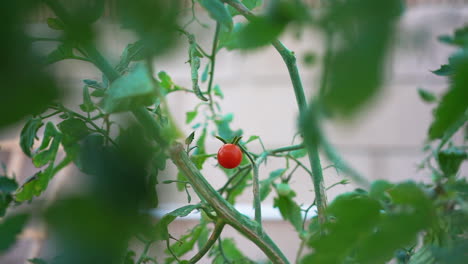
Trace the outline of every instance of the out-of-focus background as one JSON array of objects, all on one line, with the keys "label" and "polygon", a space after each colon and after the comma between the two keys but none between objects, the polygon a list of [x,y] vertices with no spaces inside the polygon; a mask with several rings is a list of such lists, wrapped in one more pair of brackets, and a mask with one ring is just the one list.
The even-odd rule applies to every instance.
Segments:
[{"label": "out-of-focus background", "polygon": [[[367,177],[371,179],[387,179],[393,181],[408,179],[427,182],[430,176],[426,171],[418,171],[418,165],[424,157],[422,140],[432,119],[431,111],[433,107],[420,100],[416,89],[422,88],[439,94],[443,93],[447,85],[446,80],[431,73],[446,62],[453,49],[437,41],[439,35],[448,34],[468,21],[468,0],[410,1],[399,23],[394,44],[389,56],[384,90],[356,119],[326,124],[326,133],[348,161]],[[258,50],[246,52],[220,52],[217,59],[215,81],[223,89],[225,98],[222,102],[223,112],[234,114],[233,129],[242,128],[246,136],[259,135],[268,149],[289,145],[297,130],[296,125],[298,111],[291,83],[285,66],[279,54],[271,46]],[[308,96],[312,95],[318,88],[323,40],[321,34],[309,30],[301,36],[286,34],[280,38],[298,57],[300,71]],[[20,184],[36,170],[19,148],[20,123],[0,132],[0,161],[6,164],[9,172],[15,174]],[[81,79],[100,79],[98,71],[87,63],[75,61],[63,61],[50,66],[67,89],[64,94],[71,106],[76,105],[75,100],[81,96]],[[270,198],[263,203],[265,229],[277,243],[289,259],[294,260],[299,244],[294,228],[282,220]],[[32,223],[21,236],[21,240],[6,255],[0,256],[0,264],[24,263],[28,257],[49,254],[42,244],[48,233],[39,223]],[[181,37],[177,48],[157,59],[154,66],[156,71],[165,70],[177,85],[189,87],[191,83],[185,39]],[[115,63],[125,46],[134,39],[133,35],[110,23],[100,22],[99,26],[104,34],[98,36],[99,49]],[[45,205],[52,199],[59,199],[61,195],[71,191],[80,191],[79,173],[72,167],[62,171],[54,178],[48,191],[33,203]],[[192,131],[190,126],[185,125],[185,112],[194,108],[198,101],[192,93],[177,93],[169,96],[168,101],[173,115],[187,135]],[[159,215],[187,203],[185,193],[177,191],[174,184],[159,184],[161,208],[153,213]],[[312,181],[305,172],[296,173],[291,183],[298,194],[297,202],[305,208],[314,200]],[[257,260],[265,258],[262,251],[228,227],[224,237],[232,236],[245,254]],[[216,168],[216,161],[212,160],[203,168],[203,175],[216,187],[221,187],[227,178]],[[197,224],[198,215],[194,214],[183,220],[176,220],[170,227],[171,234],[178,238],[188,227]],[[43,22],[48,14],[38,14],[31,24],[29,29],[32,35],[48,35],[53,34]],[[212,38],[214,26],[207,28],[192,28],[202,46],[208,47]],[[245,191],[239,201],[238,207],[245,215],[253,215],[251,192]],[[284,162],[271,158],[267,165],[260,168],[260,178],[266,178],[271,171],[285,166]],[[344,179],[332,167],[324,171],[326,187]],[[331,201],[338,193],[356,188],[353,184],[336,186],[327,193]],[[213,136],[207,139],[207,153],[216,153],[221,144]],[[170,165],[160,180],[174,179],[177,171]],[[316,63],[311,65],[304,63],[302,59],[309,54],[314,54]],[[261,152],[261,145],[257,142],[250,145],[252,152]],[[39,44],[36,49],[48,49]],[[201,15],[201,21],[209,21]]]}]

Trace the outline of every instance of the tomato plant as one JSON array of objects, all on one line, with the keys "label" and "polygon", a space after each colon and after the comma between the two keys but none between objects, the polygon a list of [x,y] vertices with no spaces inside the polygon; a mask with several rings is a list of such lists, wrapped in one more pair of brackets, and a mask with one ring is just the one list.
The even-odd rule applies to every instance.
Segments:
[{"label": "tomato plant", "polygon": [[[45,22],[54,33],[49,36],[33,36],[26,28],[28,14],[41,11],[35,0],[19,4],[9,0],[1,10],[2,28],[6,35],[1,47],[11,65],[3,66],[1,74],[5,89],[0,108],[9,115],[0,122],[2,127],[24,119],[24,124],[19,136],[21,149],[38,171],[20,183],[5,170],[0,180],[0,253],[10,249],[30,218],[36,218],[46,226],[52,237],[46,242],[58,258],[42,259],[42,255],[33,256],[30,263],[194,263],[207,259],[214,263],[252,263],[264,261],[248,259],[231,239],[220,235],[228,225],[257,246],[267,263],[292,263],[263,226],[262,203],[269,197],[273,198],[273,206],[297,234],[300,243],[296,263],[384,263],[392,260],[401,263],[466,263],[468,220],[468,184],[459,167],[467,160],[468,80],[468,29],[462,28],[438,39],[458,50],[434,73],[449,80],[447,88],[441,97],[423,89],[414,90],[427,102],[435,104],[433,120],[429,127],[421,169],[427,171],[429,181],[422,183],[411,180],[400,182],[372,181],[354,168],[330,142],[323,128],[325,123],[340,118],[353,119],[371,99],[379,95],[384,77],[385,63],[399,17],[404,10],[402,1],[357,0],[353,1],[331,0],[312,8],[303,1],[219,0],[166,1],[160,0],[117,1],[89,0],[77,1],[41,0],[51,15]],[[291,139],[291,145],[274,148],[266,148],[260,135],[244,135],[244,130],[234,128],[234,114],[223,112],[224,89],[216,83],[216,66],[219,52],[256,50],[270,46],[276,50],[285,64],[298,110],[297,136]],[[323,36],[322,71],[318,87],[310,98],[306,98],[295,53],[279,40],[281,33],[292,30],[302,33],[317,29]],[[76,60],[93,66],[98,74],[83,80],[80,101],[71,106],[60,95],[59,87],[66,86],[45,66],[66,60]],[[15,212],[16,207],[35,200],[45,192],[56,174],[73,164],[86,184],[86,191],[51,201],[47,206]],[[96,21],[108,19],[139,38],[125,47],[119,59],[108,59],[96,44],[99,40]],[[158,58],[178,46],[183,49],[189,68],[185,76],[190,84],[188,88],[181,85],[159,63]],[[160,208],[158,188],[164,184],[175,184],[187,197],[188,204],[156,218],[150,213]],[[197,100],[195,107],[187,112],[185,125],[175,122],[168,105],[173,93],[187,93]],[[299,169],[309,176],[313,194],[306,204],[299,204],[291,182]],[[170,223],[197,212],[197,224],[176,239],[171,233]],[[215,162],[216,155],[221,168],[215,172],[227,176],[219,189],[205,178],[203,168]],[[324,158],[346,179],[325,187],[322,166]],[[249,190],[255,217],[249,218],[236,208],[236,199]],[[327,189],[353,182],[357,188],[328,201]],[[232,143],[223,145],[217,153],[211,153],[205,144],[210,137],[234,139]],[[262,166],[272,159],[284,161],[285,166],[264,175]],[[211,31],[213,37],[208,46],[196,32],[200,27]],[[34,47],[34,43],[47,43],[50,53],[44,54]],[[163,254],[157,256],[150,249],[155,245],[164,246]],[[210,17],[208,26],[200,20],[202,13]],[[180,126],[191,129],[192,133],[186,138]],[[251,145],[255,140],[262,149],[256,152]],[[102,18],[112,6],[114,15]],[[170,174],[170,180],[160,181],[163,174]],[[457,140],[457,135],[464,133],[463,140]],[[194,194],[199,198],[195,203],[191,201]],[[169,161],[176,167],[166,168]]]}]

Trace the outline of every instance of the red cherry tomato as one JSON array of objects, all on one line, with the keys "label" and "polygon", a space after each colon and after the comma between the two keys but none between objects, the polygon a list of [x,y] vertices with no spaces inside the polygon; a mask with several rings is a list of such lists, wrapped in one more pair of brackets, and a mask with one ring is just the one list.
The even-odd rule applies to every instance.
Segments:
[{"label": "red cherry tomato", "polygon": [[240,148],[237,145],[233,144],[224,144],[219,150],[217,156],[219,164],[223,167],[229,169],[235,168],[236,167],[241,163],[242,159],[242,152]]}]

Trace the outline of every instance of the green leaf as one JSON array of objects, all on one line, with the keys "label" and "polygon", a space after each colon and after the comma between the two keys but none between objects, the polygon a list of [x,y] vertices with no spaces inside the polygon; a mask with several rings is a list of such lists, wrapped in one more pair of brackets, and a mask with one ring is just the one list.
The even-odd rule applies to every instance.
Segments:
[{"label": "green leaf", "polygon": [[71,118],[63,121],[57,125],[59,129],[63,134],[63,135],[71,138],[75,140],[75,142],[83,138],[89,134],[91,134],[90,133],[89,129],[84,121],[80,119],[76,118]]},{"label": "green leaf", "polygon": [[301,209],[299,205],[293,200],[291,196],[279,196],[274,199],[274,207],[279,209],[281,214],[283,218],[284,219],[290,222],[298,232],[302,232],[302,220]]},{"label": "green leaf", "polygon": [[451,86],[444,96],[443,96],[434,112],[434,120],[429,129],[429,139],[433,140],[442,138],[445,132],[464,115],[468,108],[468,90],[468,77],[466,73],[468,70],[468,53],[463,53],[454,58],[451,64],[454,70],[454,73],[452,77]]},{"label": "green leaf", "polygon": [[260,181],[259,186],[260,184],[260,191],[259,189],[260,197],[261,201],[264,201],[270,193],[272,188],[271,186],[271,182],[267,180],[265,181]]},{"label": "green leaf", "polygon": [[51,162],[53,163],[55,159],[62,139],[62,135],[56,135],[53,140],[49,148],[50,149],[44,150],[34,155],[32,159],[34,165],[38,168],[43,166]]},{"label": "green leaf", "polygon": [[[222,243],[223,252],[224,256],[232,263],[247,264],[251,264],[258,263],[249,259],[238,249],[234,240],[230,238],[227,238],[222,240],[221,245]],[[214,246],[208,255],[213,256],[218,256],[220,253],[219,246]],[[216,257],[213,262],[213,264],[224,264],[225,262],[223,258],[221,257]]]},{"label": "green leaf", "polygon": [[210,66],[210,63],[207,63],[201,76],[201,82],[203,83],[207,81],[208,77],[209,70]]},{"label": "green leaf", "polygon": [[43,150],[47,148],[49,145],[50,141],[58,135],[60,134],[53,123],[52,122],[48,122],[46,125],[43,136],[43,139],[41,145],[39,146],[39,150]]},{"label": "green leaf", "polygon": [[191,213],[193,211],[200,208],[200,205],[188,205],[177,209],[165,215],[156,225],[154,229],[155,231],[155,239],[158,240],[165,240],[169,239],[168,226],[168,225],[178,217],[184,217]]},{"label": "green leaf", "polygon": [[450,147],[450,148],[443,150],[438,153],[437,160],[439,164],[439,166],[444,174],[448,177],[455,175],[458,171],[462,162],[468,158],[468,156],[466,152],[462,149],[455,147]]},{"label": "green leaf", "polygon": [[[197,225],[191,230],[186,234],[182,236],[172,245],[170,247],[172,251],[178,257],[180,257],[189,252],[193,249],[203,230],[207,227],[203,225]],[[168,258],[166,258],[166,263],[171,263],[175,260],[172,256]],[[168,255],[170,254],[168,250],[166,248],[166,252]]]},{"label": "green leaf", "polygon": [[91,133],[91,132],[84,121],[80,119],[76,118],[70,118],[65,120],[58,124],[58,128],[59,128],[63,135],[62,144],[67,154],[73,157],[78,153],[79,149],[78,142],[85,137]]},{"label": "green leaf", "polygon": [[453,70],[451,66],[449,65],[440,65],[442,66],[438,69],[434,71],[431,72],[435,74],[435,75],[442,76],[449,76],[453,74]]},{"label": "green leaf", "polygon": [[174,84],[170,76],[164,71],[160,71],[158,74],[158,77],[160,81],[159,85],[163,88],[166,94],[173,90]]},{"label": "green leaf", "polygon": [[251,135],[245,143],[246,144],[256,140],[260,139],[260,137],[255,135],[252,135],[252,137]]},{"label": "green leaf", "polygon": [[444,36],[439,36],[438,40],[444,43],[445,43],[462,47],[467,47],[468,43],[468,27],[461,27],[463,28],[456,29],[453,36],[443,35]]},{"label": "green leaf", "polygon": [[[402,0],[389,0],[377,5],[374,0],[359,0],[355,1],[331,1],[323,21],[323,30],[326,35],[331,28],[333,33],[333,39],[338,43],[325,44],[333,55],[325,66],[324,72],[330,73],[321,78],[326,78],[327,84],[324,91],[324,101],[326,109],[332,114],[348,117],[364,106],[368,101],[376,96],[381,89],[385,71],[384,62],[392,41],[395,26],[402,9]],[[345,45],[334,45],[339,43],[345,43]]]},{"label": "green leaf", "polygon": [[283,23],[277,20],[274,20],[269,17],[256,17],[255,19],[251,19],[249,23],[244,26],[238,33],[239,42],[239,48],[244,49],[251,49],[260,47],[270,45],[272,41],[276,39],[283,31],[285,29],[286,23]]},{"label": "green leaf", "polygon": [[207,10],[209,14],[212,18],[225,26],[230,29],[232,29],[233,25],[233,21],[231,16],[225,5],[220,1],[214,0],[199,0],[199,3]]},{"label": "green leaf", "polygon": [[197,111],[188,111],[190,112],[186,112],[186,124],[188,124],[192,122],[196,117],[198,113]]},{"label": "green leaf", "polygon": [[378,223],[380,218],[380,206],[378,202],[363,195],[355,193],[347,193],[339,196],[330,204],[327,210],[327,215],[335,217],[333,221],[329,221],[324,224],[322,232],[324,235],[311,237],[309,244],[315,252],[307,257],[308,263],[344,263],[345,258],[352,252],[353,248],[357,246],[373,232],[375,227]]},{"label": "green leaf", "polygon": [[60,19],[56,18],[47,18],[47,21],[46,21],[49,28],[56,30],[64,30],[65,25],[63,23]]},{"label": "green leaf", "polygon": [[107,113],[120,112],[134,109],[141,106],[149,106],[154,102],[156,95],[150,74],[144,65],[145,64],[137,64],[129,73],[120,77],[111,84],[104,98],[101,102],[102,107]]},{"label": "green leaf", "polygon": [[83,88],[83,104],[80,105],[80,109],[84,112],[91,112],[95,110],[96,108],[93,101],[91,99],[89,92],[88,86],[86,84]]},{"label": "green leaf", "polygon": [[369,196],[377,200],[389,201],[389,196],[387,192],[387,191],[391,189],[394,185],[387,181],[383,180],[377,180],[373,182],[372,183],[369,192]]},{"label": "green leaf", "polygon": [[65,43],[61,44],[47,56],[46,61],[47,64],[52,64],[59,61],[67,59],[74,58],[73,49],[72,45],[68,43]]},{"label": "green leaf", "polygon": [[220,97],[218,98],[224,99],[224,95],[219,85],[215,85],[213,89],[214,91],[214,95]]},{"label": "green leaf", "polygon": [[54,176],[53,163],[48,168],[43,171],[40,171],[34,175],[22,185],[15,195],[15,201],[22,202],[30,200],[35,196],[39,196],[47,187],[49,182]]},{"label": "green leaf", "polygon": [[129,66],[130,62],[135,61],[141,60],[145,58],[145,50],[144,41],[140,40],[133,43],[128,44],[121,55],[119,64],[116,66],[116,70],[120,72],[118,73],[124,73],[128,66]]},{"label": "green leaf", "polygon": [[230,124],[232,121],[234,117],[232,113],[229,113],[215,120],[215,123],[217,127],[217,134],[222,138],[227,139],[231,139],[235,137],[236,136],[242,136],[243,131],[241,129],[234,131],[230,128]]},{"label": "green leaf", "polygon": [[418,88],[418,93],[421,99],[426,102],[429,103],[431,103],[437,101],[437,98],[434,93],[428,91],[421,88]]},{"label": "green leaf", "polygon": [[30,118],[26,123],[22,129],[20,135],[20,146],[22,150],[28,157],[32,157],[31,150],[32,146],[33,146],[36,135],[36,134],[39,129],[43,124],[42,120],[38,118]]},{"label": "green leaf", "polygon": [[9,194],[15,191],[18,187],[18,185],[15,179],[12,179],[5,176],[0,176],[0,194],[2,193]]},{"label": "green leaf", "polygon": [[104,97],[106,92],[104,89],[95,89],[92,93],[91,91],[91,96],[96,97]]},{"label": "green leaf", "polygon": [[195,131],[193,131],[185,140],[185,144],[188,145],[190,145],[194,139],[195,133]]},{"label": "green leaf", "polygon": [[28,219],[28,215],[24,214],[20,214],[13,216],[11,216],[3,220],[0,224],[0,252],[4,252],[12,246],[16,242],[16,237],[20,234],[24,227]]}]

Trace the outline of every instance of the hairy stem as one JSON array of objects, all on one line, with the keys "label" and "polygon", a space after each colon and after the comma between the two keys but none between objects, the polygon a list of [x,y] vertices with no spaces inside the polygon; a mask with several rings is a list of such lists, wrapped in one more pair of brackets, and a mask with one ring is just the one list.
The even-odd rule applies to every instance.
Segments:
[{"label": "hairy stem", "polygon": [[259,177],[258,164],[252,157],[244,147],[240,146],[242,150],[248,158],[251,163],[253,174],[253,190],[254,204],[255,216],[255,220],[259,225],[261,229],[262,226],[261,205],[261,201],[259,187]]}]

